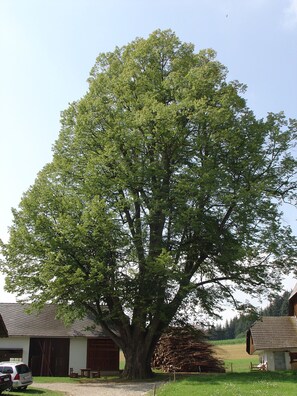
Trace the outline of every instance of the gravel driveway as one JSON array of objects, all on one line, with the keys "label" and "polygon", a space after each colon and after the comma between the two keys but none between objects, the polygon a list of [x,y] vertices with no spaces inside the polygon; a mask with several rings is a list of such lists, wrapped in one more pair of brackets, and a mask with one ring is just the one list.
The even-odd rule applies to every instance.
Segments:
[{"label": "gravel driveway", "polygon": [[[32,386],[39,388],[47,389],[64,392],[68,396],[141,396],[145,395],[149,391],[153,391],[155,383],[142,383],[132,383],[126,384],[112,383],[98,384],[100,383],[86,384],[60,383],[36,383]],[[157,386],[161,385],[159,382]]]}]

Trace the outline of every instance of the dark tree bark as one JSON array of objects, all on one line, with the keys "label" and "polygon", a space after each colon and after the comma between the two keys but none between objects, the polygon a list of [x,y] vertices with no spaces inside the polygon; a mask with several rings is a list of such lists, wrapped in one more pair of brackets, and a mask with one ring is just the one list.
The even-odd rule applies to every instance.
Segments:
[{"label": "dark tree bark", "polygon": [[124,370],[121,377],[134,380],[135,379],[144,379],[153,377],[153,373],[151,367],[151,360],[152,354],[155,346],[144,338],[146,337],[142,335],[132,345],[127,345],[123,350],[126,361]]}]

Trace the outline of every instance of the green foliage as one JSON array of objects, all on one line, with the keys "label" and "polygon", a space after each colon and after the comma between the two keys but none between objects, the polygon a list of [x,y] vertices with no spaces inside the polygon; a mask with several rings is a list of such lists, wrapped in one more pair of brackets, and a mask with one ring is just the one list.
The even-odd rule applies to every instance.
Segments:
[{"label": "green foliage", "polygon": [[[7,290],[16,293],[40,308],[46,302],[57,303],[61,316],[69,320],[90,313],[124,351],[127,363],[144,361],[146,367],[158,338],[174,317],[186,310],[188,316],[190,306],[211,314],[218,311],[226,298],[232,301],[234,288],[253,293],[280,286],[280,274],[290,271],[296,263],[296,241],[289,228],[282,226],[279,205],[283,200],[293,201],[296,196],[296,162],[290,152],[296,137],[296,121],[286,119],[283,113],[268,115],[266,120],[257,120],[241,95],[246,88],[236,81],[227,82],[227,69],[217,61],[214,50],[202,50],[195,54],[193,44],[182,43],[172,31],[156,31],[146,39],[139,38],[126,46],[98,56],[89,78],[89,89],[83,98],[73,103],[62,113],[60,135],[53,149],[53,160],[39,174],[34,184],[24,195],[14,214],[9,243],[2,245],[7,277]],[[142,358],[126,358],[130,354],[143,354]],[[134,376],[146,376],[137,372]]]},{"label": "green foliage", "polygon": [[289,313],[289,298],[291,293],[287,291],[282,294],[283,295],[278,295],[274,297],[274,298],[268,306],[260,312],[261,316],[287,316]]}]

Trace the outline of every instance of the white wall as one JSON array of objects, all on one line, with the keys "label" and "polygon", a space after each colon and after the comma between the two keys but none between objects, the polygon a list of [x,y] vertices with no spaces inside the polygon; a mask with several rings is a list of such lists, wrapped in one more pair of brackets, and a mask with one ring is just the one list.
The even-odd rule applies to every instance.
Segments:
[{"label": "white wall", "polygon": [[274,358],[273,353],[272,351],[268,351],[261,355],[259,355],[261,362],[267,362],[267,365],[268,371],[273,371],[275,370],[274,363]]},{"label": "white wall", "polygon": [[[264,352],[266,353],[260,354],[259,355],[260,361],[264,361],[263,362],[267,361],[268,371],[275,371],[275,366],[273,350],[269,351]],[[286,370],[290,370],[291,369],[290,358],[289,352],[285,352],[285,358],[286,366]]]},{"label": "white wall", "polygon": [[[80,373],[80,368],[86,368],[87,360],[87,339],[82,337],[78,337],[74,338],[70,338],[69,366],[69,368],[73,368],[73,371]],[[29,349],[30,341],[29,337],[9,337],[7,338],[0,338],[0,349],[23,349],[23,354],[22,359],[24,363],[29,364]]]},{"label": "white wall", "polygon": [[22,361],[27,364],[28,364],[29,358],[29,347],[30,341],[29,337],[9,337],[7,338],[0,338],[0,348],[3,349],[22,349],[23,351]]},{"label": "white wall", "polygon": [[76,372],[80,374],[80,369],[85,368],[86,368],[87,360],[87,338],[78,337],[76,338],[70,338],[70,349],[69,364],[69,368],[73,368],[73,372]]}]

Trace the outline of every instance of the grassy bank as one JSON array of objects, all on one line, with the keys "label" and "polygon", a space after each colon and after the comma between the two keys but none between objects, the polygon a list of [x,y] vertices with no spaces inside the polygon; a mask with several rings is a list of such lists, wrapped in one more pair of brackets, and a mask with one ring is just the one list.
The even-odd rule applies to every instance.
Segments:
[{"label": "grassy bank", "polygon": [[210,374],[202,374],[166,384],[157,391],[157,396],[209,396],[271,396],[296,396],[296,386],[297,376],[296,372],[262,372],[254,373],[246,373]]}]

